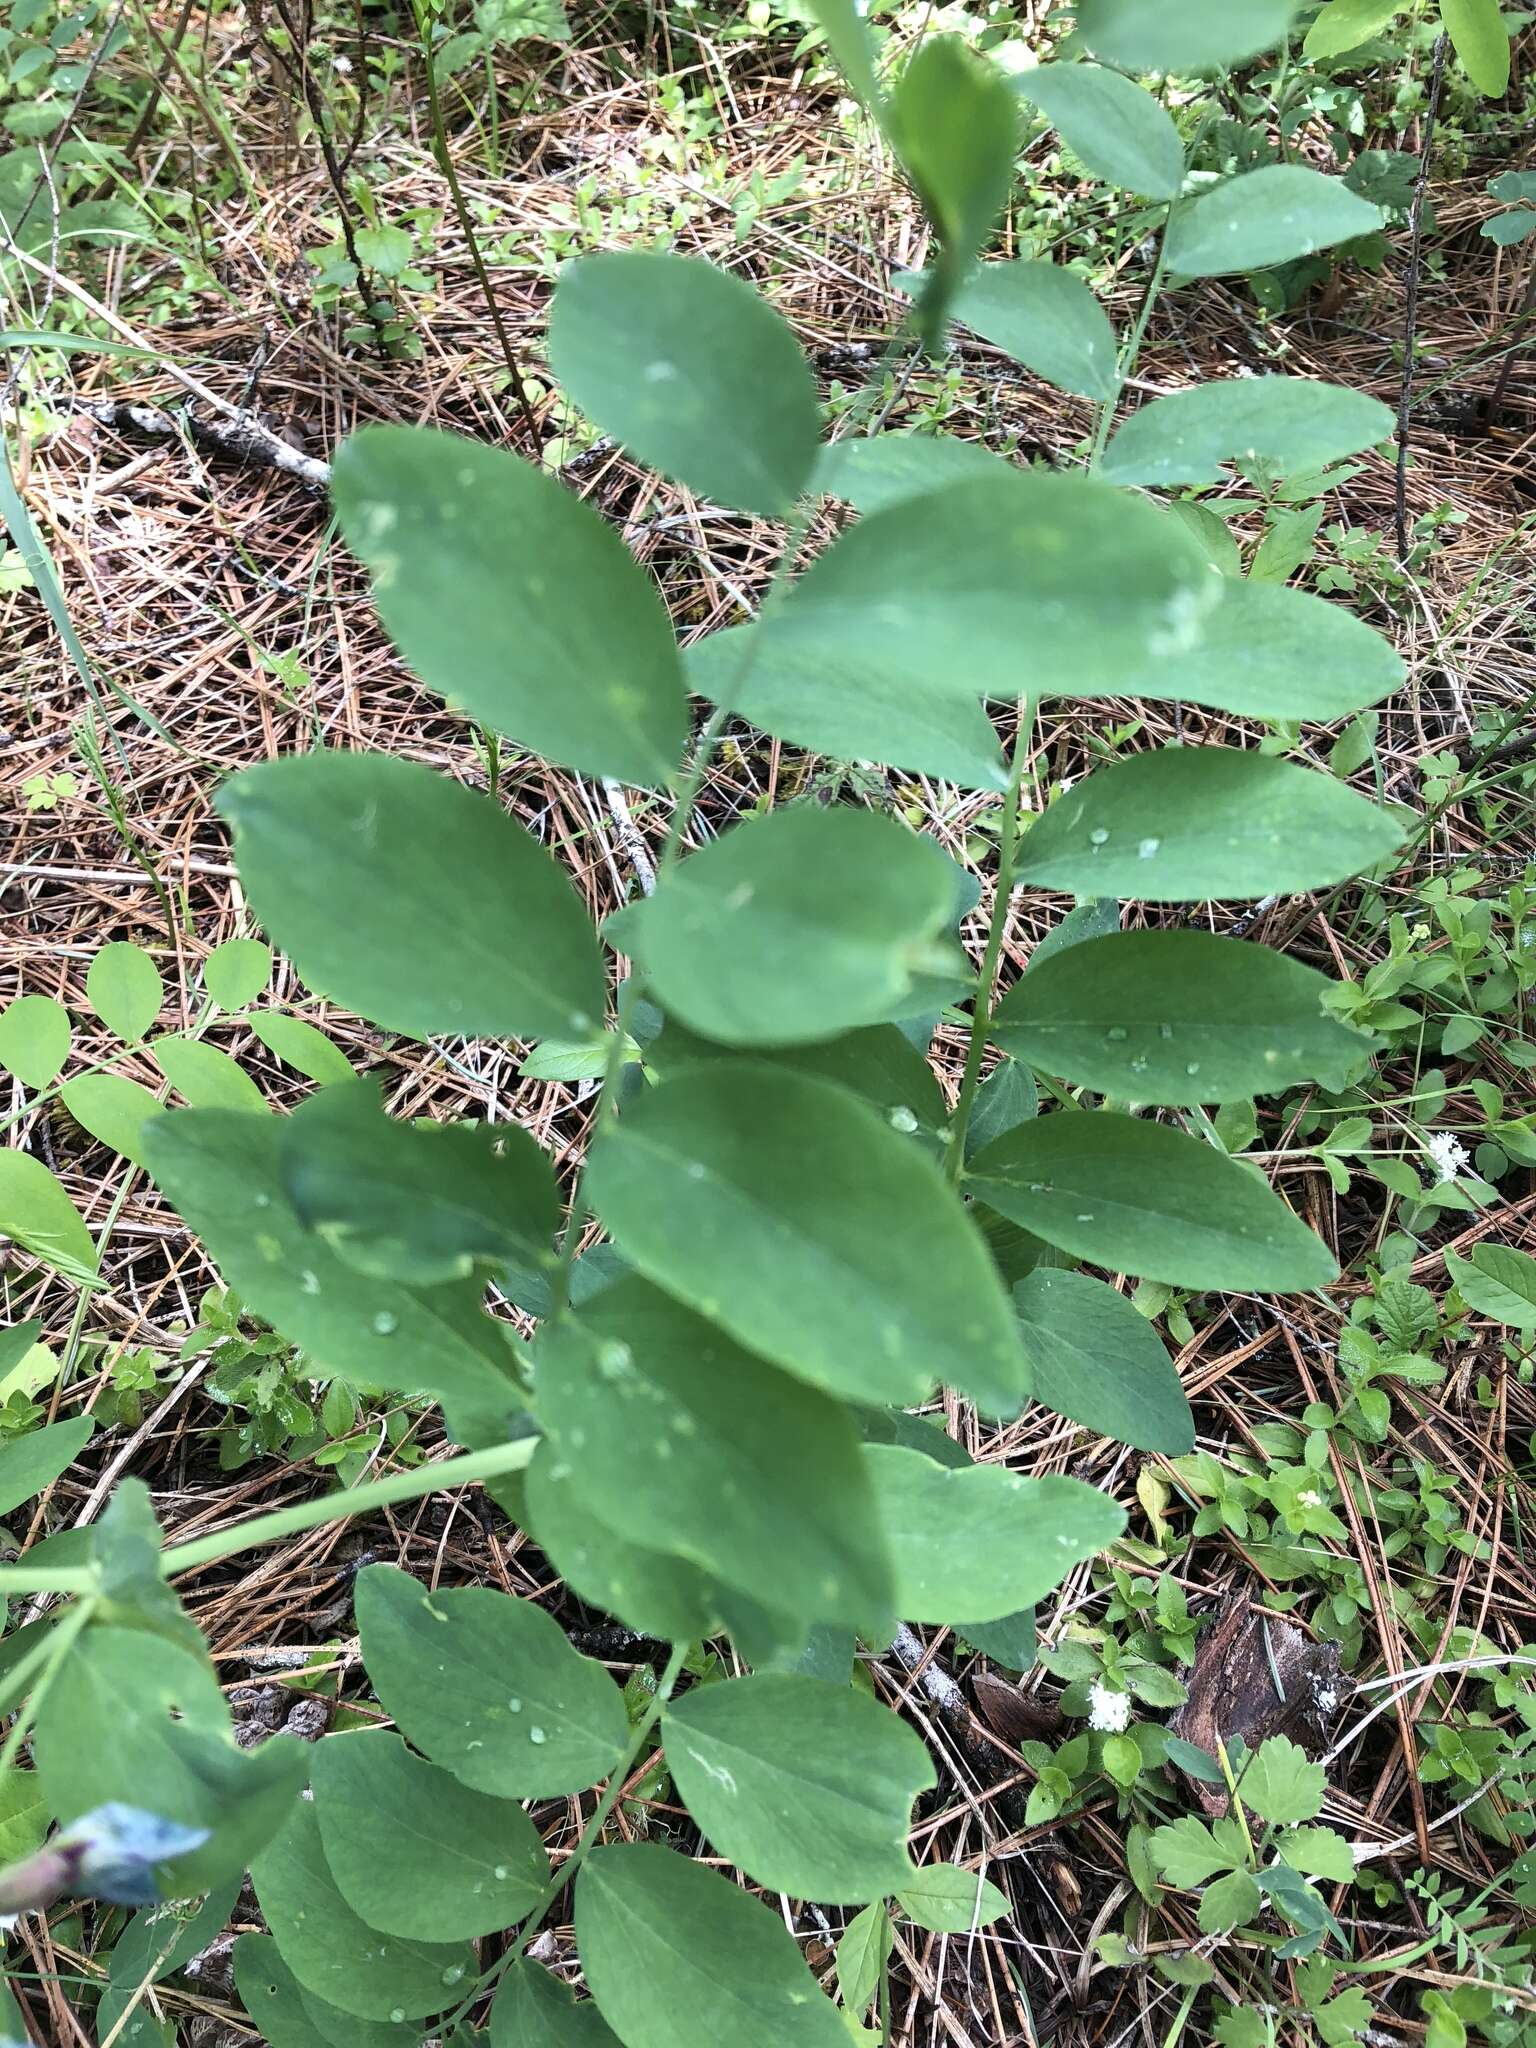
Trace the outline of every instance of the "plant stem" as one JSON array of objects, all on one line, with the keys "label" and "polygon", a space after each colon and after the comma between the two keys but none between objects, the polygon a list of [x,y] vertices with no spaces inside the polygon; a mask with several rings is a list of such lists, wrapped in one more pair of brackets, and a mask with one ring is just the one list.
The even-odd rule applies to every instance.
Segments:
[{"label": "plant stem", "polygon": [[18,1710],[0,1754],[0,1778],[9,1769],[51,1686],[72,1643],[89,1621],[97,1603],[93,1595],[83,1599],[62,1617],[52,1632],[45,1646],[48,1653],[45,1664],[24,1706]]},{"label": "plant stem", "polygon": [[559,1315],[569,1304],[570,1279],[587,1210],[582,1194],[590,1148],[612,1113],[623,1070],[629,1037],[628,1026],[638,986],[634,971],[618,991],[614,1030],[609,1044],[599,1096],[591,1126],[587,1150],[577,1175],[559,1247],[557,1265],[551,1284],[551,1316]]},{"label": "plant stem", "polygon": [[618,1801],[651,1730],[664,1709],[676,1685],[692,1646],[674,1643],[656,1691],[633,1730],[625,1750],[611,1774],[606,1788],[570,1854],[551,1876],[532,1909],[520,1924],[517,1941],[482,1974],[470,1994],[439,2027],[448,2035],[505,1970],[520,1961],[548,1911],[579,1870]]},{"label": "plant stem", "polygon": [[964,1162],[966,1136],[973,1109],[992,1010],[992,994],[1011,902],[1018,837],[1019,812],[1033,720],[1027,700],[1021,701],[999,836],[998,871],[981,972],[974,1003],[971,1033],[962,1084],[951,1126],[951,1134],[945,1160],[945,1173],[952,1182],[958,1181]]},{"label": "plant stem", "polygon": [[1398,409],[1397,451],[1394,481],[1394,528],[1399,562],[1407,563],[1411,550],[1407,510],[1407,481],[1422,243],[1423,205],[1429,176],[1449,39],[1443,28],[1434,45],[1431,78],[1418,170],[1410,210],[1410,248],[1404,299],[1404,351]]},{"label": "plant stem", "polygon": [[1167,229],[1174,205],[1169,202],[1158,235],[1157,255],[1136,319],[1117,359],[1114,391],[1102,404],[1088,466],[1091,473],[1098,470],[1124,388],[1134,369],[1152,312],[1159,296],[1165,269]]},{"label": "plant stem", "polygon": [[530,456],[536,460],[541,441],[538,424],[491,282],[452,158],[441,105],[432,46],[431,17],[419,9],[418,20],[430,119],[437,155],[509,376],[513,398],[528,436]]}]

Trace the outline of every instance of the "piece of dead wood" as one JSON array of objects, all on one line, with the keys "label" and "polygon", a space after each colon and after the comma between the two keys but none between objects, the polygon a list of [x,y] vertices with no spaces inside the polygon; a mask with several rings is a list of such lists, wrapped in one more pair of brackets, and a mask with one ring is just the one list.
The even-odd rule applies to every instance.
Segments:
[{"label": "piece of dead wood", "polygon": [[1060,1737],[1064,1719],[1054,1702],[1040,1698],[1012,1682],[988,1673],[977,1673],[971,1681],[977,1709],[987,1726],[1002,1739],[1015,1747],[1027,1741],[1050,1742]]},{"label": "piece of dead wood", "polygon": [[172,411],[158,406],[128,401],[76,401],[76,409],[106,427],[123,434],[150,439],[189,439],[199,449],[260,467],[274,468],[297,477],[315,491],[327,489],[331,479],[331,464],[304,452],[283,430],[249,408],[234,408],[226,415],[213,415],[190,399]]},{"label": "piece of dead wood", "polygon": [[[1285,1735],[1311,1754],[1318,1748],[1351,1684],[1341,1671],[1338,1645],[1314,1642],[1288,1621],[1253,1610],[1245,1597],[1229,1598],[1200,1639],[1186,1703],[1169,1718],[1168,1732],[1215,1756],[1219,1743],[1229,1748],[1239,1736],[1251,1751],[1270,1736]],[[1229,1804],[1225,1788],[1191,1777],[1194,1793],[1207,1814],[1224,1815]]]}]

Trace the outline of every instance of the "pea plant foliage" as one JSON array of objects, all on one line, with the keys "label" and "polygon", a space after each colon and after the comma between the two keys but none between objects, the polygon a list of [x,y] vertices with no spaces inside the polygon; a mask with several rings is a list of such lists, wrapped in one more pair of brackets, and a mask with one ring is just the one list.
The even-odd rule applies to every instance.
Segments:
[{"label": "pea plant foliage", "polygon": [[[248,1868],[268,1932],[239,1939],[238,1991],[275,2048],[442,2037],[489,2013],[490,2042],[813,2048],[863,2034],[898,1916],[961,1932],[1007,1910],[981,1872],[915,1864],[907,1830],[935,1772],[915,1731],[849,1679],[856,1641],[884,1648],[902,1622],[947,1627],[1014,1670],[1032,1661],[1033,1607],[1123,1530],[1122,1506],[1081,1480],[975,1464],[912,1413],[947,1385],[995,1419],[1039,1401],[1083,1428],[1159,1454],[1192,1448],[1191,1416],[1161,1338],[1106,1274],[1194,1289],[1315,1290],[1336,1277],[1330,1252],[1253,1165],[1226,1155],[1210,1107],[1361,1072],[1372,1054],[1324,975],[1243,938],[1214,936],[1180,906],[1324,888],[1391,862],[1401,825],[1337,779],[1243,744],[1191,744],[1113,758],[1042,809],[1024,803],[1035,708],[1060,696],[1179,700],[1280,724],[1349,716],[1393,691],[1399,663],[1371,629],[1320,598],[1238,575],[1197,502],[1164,500],[1242,464],[1272,477],[1324,471],[1388,435],[1385,409],[1355,393],[1280,375],[1223,381],[1120,409],[1134,349],[1081,278],[1044,260],[985,258],[1030,107],[1054,122],[1092,172],[1164,212],[1154,290],[1284,260],[1362,232],[1376,214],[1338,181],[1295,165],[1186,185],[1184,142],[1158,97],[1115,67],[1240,61],[1288,9],[1082,0],[1075,55],[1008,79],[953,38],[926,39],[889,85],[848,3],[819,10],[835,57],[929,214],[934,254],[911,288],[910,332],[935,347],[957,322],[1100,410],[1092,457],[1077,474],[1023,467],[938,435],[823,433],[813,376],[787,324],[749,285],[703,262],[646,250],[579,259],[558,283],[548,348],[563,393],[635,458],[724,508],[783,524],[784,557],[759,616],[680,650],[658,593],[614,529],[559,481],[515,454],[420,428],[364,427],[338,452],[334,506],[403,659],[453,707],[566,770],[672,795],[656,885],[597,930],[557,860],[493,800],[410,761],[319,748],[235,774],[219,796],[249,905],[308,986],[394,1033],[554,1040],[600,1048],[605,1080],[587,1161],[564,1199],[549,1156],[518,1127],[394,1121],[366,1079],[326,1079],[286,1118],[243,1100],[135,1121],[130,1147],[255,1312],[354,1385],[439,1402],[455,1457],[168,1551],[133,1480],[64,1559],[9,1568],[9,1586],[63,1594],[0,1680],[16,1718],[4,1758],[62,1829],[2,1883],[12,1903],[73,1889],[124,1902],[229,1896]],[[313,1520],[482,1479],[582,1601],[673,1650],[643,1712],[531,1602],[370,1565],[356,1579],[355,1619],[376,1725],[242,1752],[204,1643],[168,1583],[179,1571]],[[931,775],[998,800],[996,897],[980,974],[955,940],[975,893],[939,846],[872,808],[789,804],[693,845],[693,797],[729,719],[809,750]],[[837,1965],[844,2011],[809,1969],[776,1906],[665,1842],[604,1839],[626,1779],[655,1748],[711,1856],[771,1893],[860,1910]],[[1004,922],[1019,887],[1078,900],[1012,986],[997,986]],[[525,1951],[569,1885],[585,1996],[580,2002]],[[577,1845],[552,1868],[526,1806],[603,1787]],[[942,1008],[973,1019],[962,1086],[947,1100],[924,1054]],[[78,1433],[32,1437],[23,1497],[79,1453]],[[727,1636],[746,1675],[703,1682],[699,1644]],[[485,1305],[491,1281],[539,1321],[527,1344]],[[803,545],[816,500],[844,508],[812,560]],[[92,1246],[71,1236],[71,1275],[89,1285]]]}]

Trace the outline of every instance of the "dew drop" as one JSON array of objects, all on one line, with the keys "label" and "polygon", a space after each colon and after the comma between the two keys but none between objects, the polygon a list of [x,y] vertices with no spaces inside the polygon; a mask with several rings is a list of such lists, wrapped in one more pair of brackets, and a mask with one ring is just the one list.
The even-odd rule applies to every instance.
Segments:
[{"label": "dew drop", "polygon": [[1151,859],[1159,851],[1161,843],[1160,839],[1154,836],[1149,836],[1139,841],[1137,850],[1139,859]]},{"label": "dew drop", "polygon": [[520,1697],[510,1696],[507,1702],[508,1712],[515,1714],[521,1712],[524,1705]]},{"label": "dew drop", "polygon": [[918,1120],[910,1108],[902,1105],[889,1110],[888,1119],[890,1126],[901,1132],[910,1134],[918,1129]]},{"label": "dew drop", "polygon": [[1100,827],[1094,827],[1088,835],[1090,845],[1098,847],[1108,842],[1110,834],[1106,828]]},{"label": "dew drop", "polygon": [[381,1311],[372,1317],[372,1327],[375,1333],[381,1336],[392,1334],[398,1328],[398,1317],[391,1312]]},{"label": "dew drop", "polygon": [[258,1208],[266,1208],[270,1206],[271,1197],[263,1192],[258,1192],[254,1198],[254,1205]]},{"label": "dew drop", "polygon": [[688,1178],[697,1181],[703,1180],[706,1176],[707,1169],[703,1163],[698,1161],[693,1161],[688,1163],[686,1170]]},{"label": "dew drop", "polygon": [[1129,1061],[1130,1071],[1138,1074],[1146,1072],[1149,1063],[1145,1055],[1138,1054]]},{"label": "dew drop", "polygon": [[494,1867],[493,1875],[497,1881],[505,1881],[510,1874],[508,1867],[504,1865],[498,1865]]},{"label": "dew drop", "polygon": [[1200,1062],[1191,1062],[1186,1064],[1185,1071],[1186,1075],[1192,1077],[1198,1074],[1200,1067]]},{"label": "dew drop", "polygon": [[440,1980],[444,1986],[452,1986],[461,1980],[464,1974],[463,1966],[455,1965],[447,1968],[442,1971]]},{"label": "dew drop", "polygon": [[609,1381],[616,1381],[626,1376],[632,1370],[633,1362],[632,1353],[628,1345],[616,1340],[610,1340],[600,1344],[598,1352],[598,1368],[601,1377]]},{"label": "dew drop", "polygon": [[1159,1024],[1159,1037],[1165,1041],[1171,1041],[1174,1036],[1174,1028],[1170,1023],[1164,1022]]},{"label": "dew drop", "polygon": [[546,1740],[546,1733],[541,1726],[535,1725],[529,1727],[528,1734],[529,1741],[535,1745],[542,1745]]},{"label": "dew drop", "polygon": [[1124,1042],[1127,1038],[1128,1034],[1126,1029],[1122,1027],[1111,1027],[1106,1034],[1108,1041],[1117,1043]]},{"label": "dew drop", "polygon": [[392,2024],[400,2024],[404,2022],[405,2016],[404,2008],[397,2007],[390,2010],[389,2017]]},{"label": "dew drop", "polygon": [[311,1270],[305,1269],[301,1275],[301,1290],[308,1295],[317,1295],[321,1292],[318,1276]]}]

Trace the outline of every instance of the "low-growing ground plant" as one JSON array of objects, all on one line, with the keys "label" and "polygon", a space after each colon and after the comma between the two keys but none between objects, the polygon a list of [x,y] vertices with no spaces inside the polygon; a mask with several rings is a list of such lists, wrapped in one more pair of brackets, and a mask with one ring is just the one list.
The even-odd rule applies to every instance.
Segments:
[{"label": "low-growing ground plant", "polygon": [[[1382,212],[1339,178],[1284,162],[1187,185],[1187,138],[1129,70],[1213,71],[1266,49],[1294,9],[1081,0],[1077,54],[1008,76],[955,37],[927,38],[889,83],[852,4],[821,0],[818,21],[854,95],[920,197],[935,238],[896,348],[968,329],[1098,410],[1081,474],[1020,465],[945,435],[871,431],[856,399],[827,441],[810,364],[768,301],[720,268],[655,249],[581,256],[560,274],[548,352],[563,404],[661,475],[783,534],[777,573],[758,616],[680,647],[656,590],[617,532],[535,461],[425,428],[364,427],[336,454],[333,504],[399,653],[453,708],[567,771],[672,797],[655,883],[597,930],[560,864],[494,800],[410,760],[320,747],[233,775],[218,798],[252,914],[310,988],[394,1034],[538,1040],[545,1070],[600,1078],[596,1131],[573,1184],[516,1124],[408,1122],[265,1006],[267,946],[237,939],[207,961],[207,997],[321,1084],[286,1118],[198,1032],[153,1040],[161,980],[149,954],[109,948],[93,967],[92,1005],[189,1106],[102,1070],[63,1082],[59,1099],[87,1130],[153,1176],[225,1277],[188,1348],[216,1346],[213,1389],[251,1415],[224,1462],[313,1428],[344,1443],[365,1397],[438,1405],[459,1452],[165,1548],[136,1480],[66,1547],[0,1570],[0,1587],[66,1597],[6,1644],[0,1786],[23,1848],[0,1877],[7,1910],[78,1895],[139,1911],[120,1934],[96,2018],[103,2038],[225,1921],[247,1870],[267,1932],[240,1935],[234,1979],[254,2028],[277,2048],[437,2039],[675,2047],[811,2048],[889,2036],[889,1962],[903,1926],[962,1936],[1008,1910],[986,1869],[913,1860],[911,1812],[936,1775],[917,1732],[853,1681],[856,1645],[941,1625],[1011,1670],[1033,1661],[1035,1604],[1123,1538],[1126,1505],[1083,1481],[983,1465],[916,1413],[945,1387],[997,1418],[1030,1402],[1168,1463],[1193,1527],[1253,1541],[1280,1588],[1302,1575],[1345,1649],[1370,1596],[1349,1553],[1335,1449],[1384,1436],[1381,1380],[1432,1384],[1444,1336],[1472,1311],[1518,1333],[1536,1328],[1536,1263],[1492,1241],[1451,1267],[1456,1293],[1438,1306],[1386,1259],[1339,1347],[1348,1397],[1236,1464],[1203,1449],[1154,1316],[1208,1290],[1302,1294],[1339,1278],[1333,1255],[1251,1156],[1261,1109],[1306,1085],[1297,1134],[1331,1182],[1374,1171],[1415,1229],[1447,1202],[1491,1203],[1501,1168],[1530,1152],[1529,1117],[1489,1092],[1475,1157],[1418,1102],[1384,1144],[1354,1094],[1394,1034],[1431,1031],[1454,1054],[1516,980],[1525,906],[1425,891],[1435,954],[1406,922],[1387,967],[1349,985],[1188,911],[1387,879],[1415,819],[1347,786],[1371,755],[1368,725],[1328,770],[1288,758],[1302,725],[1364,717],[1404,675],[1385,637],[1280,573],[1281,507],[1319,508],[1337,468],[1391,435],[1378,401],[1310,378],[1233,376],[1122,407],[1144,327],[1162,290],[1275,269],[1376,230]],[[1356,1851],[1324,1818],[1328,1773],[1286,1737],[1199,1749],[1154,1719],[1182,1702],[1197,1626],[1162,1549],[1112,1564],[1105,1618],[1048,1651],[1074,1731],[1025,1751],[1033,1821],[1106,1796],[1131,1823],[1137,1906],[1189,1891],[1200,1934],[1260,1950],[1275,2009],[1342,2041],[1370,2023],[1339,1915]],[[355,1575],[355,1635],[377,1707],[308,1749],[284,1734],[245,1750],[204,1641],[170,1586],[180,1572],[297,1530],[481,1481],[581,1601],[658,1647],[659,1678],[623,1690],[533,1602],[370,1564]],[[732,720],[830,758],[934,775],[995,799],[995,876],[979,975],[954,938],[975,893],[938,843],[863,801],[792,801],[695,843],[699,789]],[[1153,204],[1159,233],[1139,322],[1119,332],[1086,282],[1050,260],[983,258],[1011,187],[1025,100],[1107,186]],[[1270,728],[1265,743],[1121,747],[1069,789],[1034,779],[1035,714],[1059,697],[1188,702]],[[91,1293],[99,1247],[42,1161],[4,1154],[0,1228]],[[1510,1838],[1497,1783],[1524,1781],[1525,1751],[1490,1714],[1425,1746],[1422,1782],[1460,1781]],[[1476,1551],[1426,1470],[1405,1470],[1391,1511],[1406,1581]],[[0,1018],[0,1056],[25,1089],[52,1090],[71,1055],[68,1015],[27,998]],[[90,1423],[53,1422],[0,1448],[0,1505],[16,1509],[78,1457]],[[819,1982],[783,1922],[757,1889],[856,1911]],[[1202,492],[1240,465],[1269,515],[1251,571]],[[998,971],[1017,890],[1054,899],[1055,928],[1010,986]],[[579,2002],[528,1951],[569,1887],[586,1996]],[[525,1806],[602,1789],[554,1865]],[[925,1057],[939,1011],[968,1019],[963,1081],[949,1101]],[[710,1848],[697,1862],[635,1820],[664,1784]],[[1189,2010],[1213,1971],[1194,1948],[1161,1960]],[[1219,1816],[1178,1815],[1169,1768],[1217,1792]],[[1221,2040],[1278,2039],[1272,2019],[1230,2007]],[[538,1324],[527,1343],[486,1302],[491,1283]],[[1128,1933],[1108,1933],[1105,1962],[1142,1961]],[[1465,2023],[1437,1990],[1431,2039]],[[297,1354],[330,1391],[294,1387]]]}]

